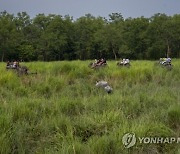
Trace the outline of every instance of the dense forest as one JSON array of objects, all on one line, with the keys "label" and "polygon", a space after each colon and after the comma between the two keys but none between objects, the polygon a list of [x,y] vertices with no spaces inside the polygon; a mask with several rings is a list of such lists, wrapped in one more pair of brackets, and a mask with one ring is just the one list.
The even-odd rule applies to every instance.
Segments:
[{"label": "dense forest", "polygon": [[64,16],[52,14],[47,15],[41,14],[36,15],[33,19],[25,12],[21,12],[16,15],[4,11],[0,13],[0,55],[1,61],[13,60],[34,61],[38,60],[43,61],[71,60],[78,59],[83,60],[104,57],[107,59],[117,59],[121,58],[140,59],[158,59],[161,57],[173,57],[180,58],[180,13],[173,16],[168,16],[165,14],[156,14],[149,18],[141,17],[124,19],[121,13],[110,13],[108,18],[100,17],[95,17],[90,14],[87,14],[75,20],[69,15]]}]

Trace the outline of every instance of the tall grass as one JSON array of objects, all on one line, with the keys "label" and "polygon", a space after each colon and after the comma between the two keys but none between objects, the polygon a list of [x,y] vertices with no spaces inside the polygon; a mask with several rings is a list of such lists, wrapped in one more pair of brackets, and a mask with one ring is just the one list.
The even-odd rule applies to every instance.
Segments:
[{"label": "tall grass", "polygon": [[[154,65],[155,61],[133,61],[130,68],[118,68],[115,61],[108,62],[108,67],[97,70],[91,70],[88,66],[89,61],[38,62],[24,63],[33,72],[38,72],[38,74],[18,77],[12,70],[6,71],[4,63],[0,63],[0,144],[0,153],[87,153],[91,154],[98,153],[178,153],[180,150],[179,144],[137,144],[130,149],[125,149],[122,143],[122,136],[127,132],[133,132],[138,136],[162,136],[167,137],[169,136],[176,137],[180,136],[180,78],[180,60],[173,60],[174,65],[173,70],[169,71],[163,68]],[[94,83],[98,80],[106,80],[112,86],[114,90],[112,94],[108,94],[102,89],[97,89]]]}]

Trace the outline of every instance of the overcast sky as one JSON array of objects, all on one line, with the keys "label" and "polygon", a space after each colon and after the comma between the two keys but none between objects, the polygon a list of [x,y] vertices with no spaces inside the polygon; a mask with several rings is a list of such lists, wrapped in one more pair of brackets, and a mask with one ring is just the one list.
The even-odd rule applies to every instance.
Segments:
[{"label": "overcast sky", "polygon": [[88,13],[90,13],[95,16],[109,17],[108,16],[108,14],[117,12],[122,14],[124,18],[131,17],[133,18],[138,17],[144,16],[146,17],[150,17],[156,13],[164,13],[168,15],[180,14],[180,0],[0,0],[0,12],[1,12],[5,10],[9,13],[12,13],[16,15],[18,11],[19,12],[26,11],[32,18],[36,15],[40,13],[44,13],[47,15],[51,13],[52,14],[69,15],[74,17],[74,19],[75,19],[84,15]]}]

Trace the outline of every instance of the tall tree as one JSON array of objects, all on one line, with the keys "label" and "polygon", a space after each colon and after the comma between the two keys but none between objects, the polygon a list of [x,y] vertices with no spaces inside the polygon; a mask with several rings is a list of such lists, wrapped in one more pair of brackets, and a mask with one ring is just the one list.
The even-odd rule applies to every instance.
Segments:
[{"label": "tall tree", "polygon": [[48,25],[49,25],[51,21],[54,16],[54,15],[45,16],[44,14],[38,14],[33,20],[33,25],[37,28],[37,32],[39,35],[38,39],[37,40],[37,46],[36,48],[38,56],[38,60],[42,60],[47,61],[48,59],[48,51],[49,53],[48,44],[48,38],[46,33]]},{"label": "tall tree", "polygon": [[141,17],[139,18],[134,19],[130,18],[126,19],[124,23],[123,37],[124,43],[129,49],[129,50],[131,53],[131,58],[137,58],[141,59],[146,58],[147,46],[147,37],[146,32],[149,25],[149,20],[147,18]]},{"label": "tall tree", "polygon": [[9,54],[13,54],[13,51],[16,44],[16,37],[18,33],[17,34],[16,26],[14,20],[14,16],[10,14],[9,14],[5,11],[0,13],[0,49],[1,61],[5,61],[4,60],[9,58],[7,57],[11,55]]},{"label": "tall tree", "polygon": [[159,41],[159,47],[162,47],[158,49],[160,54],[161,51],[163,53],[159,55],[161,56],[164,55],[165,57],[169,57],[173,54],[171,53],[172,49],[172,43],[174,38],[173,34],[176,27],[172,22],[172,21],[171,17],[167,16],[168,15],[158,13],[151,17],[150,20],[151,21],[150,26],[148,30],[151,37],[150,42],[151,40],[151,44],[157,44]]},{"label": "tall tree", "polygon": [[94,27],[95,17],[89,14],[88,14],[83,17],[80,17],[75,23],[75,31],[76,39],[75,37],[76,54],[78,59],[83,59],[81,60],[89,59],[90,57],[90,53],[92,49],[91,46],[92,41],[94,33],[95,33],[96,29],[96,27]]}]

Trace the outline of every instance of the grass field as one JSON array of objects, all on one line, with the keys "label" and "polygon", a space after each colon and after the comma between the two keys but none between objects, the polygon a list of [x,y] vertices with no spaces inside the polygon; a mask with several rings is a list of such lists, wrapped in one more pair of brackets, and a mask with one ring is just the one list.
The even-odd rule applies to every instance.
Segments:
[{"label": "grass field", "polygon": [[[125,133],[129,132],[133,132],[140,137],[146,136],[159,137],[180,137],[180,60],[173,59],[173,70],[169,71],[163,68],[154,65],[155,61],[132,61],[132,68],[118,68],[115,61],[108,61],[108,67],[98,70],[93,70],[87,67],[89,61],[38,62],[24,63],[32,71],[37,71],[38,75],[23,76],[19,77],[12,71],[5,71],[5,63],[0,63],[0,153],[4,154],[9,153],[42,153],[53,154],[57,153],[92,154],[110,154],[123,153],[142,154],[147,153],[152,154],[163,153],[169,153],[176,154],[180,153],[180,143],[166,144],[142,144],[138,143],[127,150],[122,143],[122,138]],[[102,89],[97,89],[94,83],[98,80],[107,80],[114,90],[112,94],[108,94]]]}]

